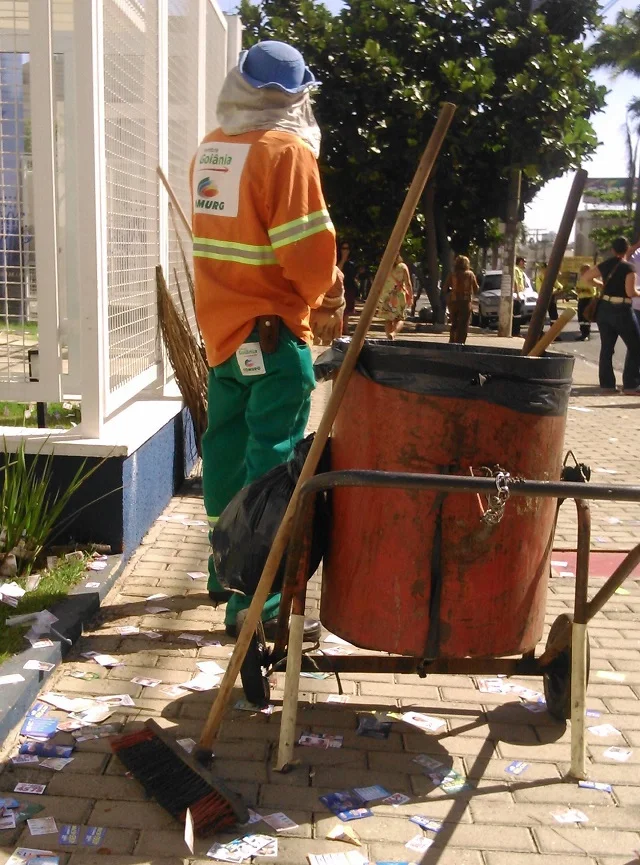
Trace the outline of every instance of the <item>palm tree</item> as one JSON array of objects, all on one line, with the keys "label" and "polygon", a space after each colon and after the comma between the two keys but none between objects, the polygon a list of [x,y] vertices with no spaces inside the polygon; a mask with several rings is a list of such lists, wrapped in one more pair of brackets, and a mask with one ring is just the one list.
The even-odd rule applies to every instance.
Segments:
[{"label": "palm tree", "polygon": [[593,46],[592,50],[597,66],[608,68],[613,70],[616,75],[626,72],[640,77],[640,7],[633,11],[623,9],[618,15],[615,24],[604,26],[598,39]]},{"label": "palm tree", "polygon": [[[640,5],[635,11],[623,10],[618,14],[615,24],[604,26],[598,39],[592,48],[596,66],[610,69],[615,74],[629,73],[640,78]],[[633,238],[640,237],[640,170],[638,166],[638,143],[640,139],[640,99],[636,98],[627,106],[626,137],[627,160],[629,168],[628,175],[629,181],[626,198],[629,208],[634,209]]]}]

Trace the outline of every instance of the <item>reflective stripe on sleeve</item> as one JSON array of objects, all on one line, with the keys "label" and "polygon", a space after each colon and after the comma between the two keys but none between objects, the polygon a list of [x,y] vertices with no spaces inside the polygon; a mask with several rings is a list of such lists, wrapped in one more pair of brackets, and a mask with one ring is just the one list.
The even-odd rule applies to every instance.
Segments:
[{"label": "reflective stripe on sleeve", "polygon": [[288,245],[325,230],[332,230],[333,228],[328,211],[323,209],[274,228],[269,231],[269,236],[272,242],[273,250]]},{"label": "reflective stripe on sleeve", "polygon": [[194,237],[193,244],[193,256],[256,266],[278,264],[271,246],[261,246]]}]

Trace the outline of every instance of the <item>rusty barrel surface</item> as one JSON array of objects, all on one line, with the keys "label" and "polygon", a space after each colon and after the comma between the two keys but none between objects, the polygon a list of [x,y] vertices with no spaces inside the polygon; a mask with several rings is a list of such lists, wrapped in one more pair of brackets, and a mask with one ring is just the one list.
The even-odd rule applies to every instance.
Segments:
[{"label": "rusty barrel surface", "polygon": [[[334,490],[330,548],[324,568],[320,619],[327,628],[355,645],[369,649],[422,657],[487,657],[521,653],[533,649],[542,634],[556,504],[555,499],[509,499],[502,518],[496,525],[481,520],[488,501],[466,494],[364,489]],[[573,357],[557,354],[527,359],[514,350],[420,342],[371,341],[365,345],[336,421],[331,446],[332,468],[482,475],[501,467],[515,477],[542,480],[559,480]],[[340,342],[319,359],[337,363],[344,347]]]}]

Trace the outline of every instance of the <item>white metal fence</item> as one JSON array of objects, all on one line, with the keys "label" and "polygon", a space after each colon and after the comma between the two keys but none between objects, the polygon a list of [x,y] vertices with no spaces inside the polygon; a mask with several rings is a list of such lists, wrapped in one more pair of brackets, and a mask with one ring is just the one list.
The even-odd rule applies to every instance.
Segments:
[{"label": "white metal fence", "polygon": [[[237,17],[222,15],[214,0],[0,0],[0,399],[22,402],[53,401],[67,396],[81,398],[84,435],[98,437],[105,419],[147,387],[161,385],[169,375],[158,344],[155,293],[155,265],[163,264],[170,285],[176,291],[176,273],[185,292],[182,257],[164,193],[157,180],[156,166],[161,164],[186,212],[190,208],[188,166],[202,136],[215,125],[215,104],[226,70],[237,61],[241,29]],[[183,249],[190,260],[190,240],[180,227]]]}]

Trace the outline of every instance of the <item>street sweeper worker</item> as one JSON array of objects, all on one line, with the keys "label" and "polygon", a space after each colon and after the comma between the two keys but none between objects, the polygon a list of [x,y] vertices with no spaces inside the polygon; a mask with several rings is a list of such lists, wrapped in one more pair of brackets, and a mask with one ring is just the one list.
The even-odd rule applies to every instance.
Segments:
[{"label": "street sweeper worker", "polygon": [[[323,195],[317,162],[321,134],[312,111],[310,91],[318,83],[299,52],[289,44],[266,40],[241,53],[238,64],[226,75],[216,108],[220,127],[206,136],[191,163],[191,181],[196,313],[205,344],[208,363],[208,426],[202,440],[203,490],[210,531],[228,503],[240,489],[289,459],[296,444],[303,438],[309,415],[314,379],[310,347],[313,339],[310,317],[312,309],[321,332],[338,319],[339,335],[343,302],[342,275],[337,268],[335,234]],[[214,604],[226,602],[225,623],[228,634],[235,635],[237,614],[250,605],[251,597],[225,591],[218,579],[210,556],[208,590]],[[262,613],[263,622],[274,623],[280,600],[280,593],[269,596]],[[319,622],[307,621],[305,635],[309,640],[319,635]]]}]

